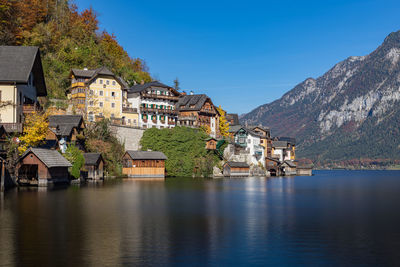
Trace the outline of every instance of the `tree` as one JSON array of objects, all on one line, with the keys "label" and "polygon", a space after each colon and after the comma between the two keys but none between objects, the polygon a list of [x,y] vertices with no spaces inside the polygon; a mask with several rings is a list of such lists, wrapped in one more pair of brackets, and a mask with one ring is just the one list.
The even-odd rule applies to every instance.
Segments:
[{"label": "tree", "polygon": [[229,124],[226,118],[226,113],[222,108],[220,105],[217,109],[220,114],[219,123],[219,129],[220,135],[222,135],[224,137],[228,137],[229,135]]},{"label": "tree", "polygon": [[30,147],[35,147],[41,144],[45,139],[47,134],[49,122],[48,124],[48,113],[42,113],[36,112],[32,114],[28,114],[25,118],[23,133],[19,138],[20,143],[18,149],[19,153],[21,154],[26,151]]},{"label": "tree", "polygon": [[73,144],[69,144],[71,145],[68,145],[67,149],[64,155],[63,156],[72,164],[71,173],[72,176],[77,179],[80,177],[80,171],[83,166],[84,166],[85,160],[82,152],[78,147]]}]

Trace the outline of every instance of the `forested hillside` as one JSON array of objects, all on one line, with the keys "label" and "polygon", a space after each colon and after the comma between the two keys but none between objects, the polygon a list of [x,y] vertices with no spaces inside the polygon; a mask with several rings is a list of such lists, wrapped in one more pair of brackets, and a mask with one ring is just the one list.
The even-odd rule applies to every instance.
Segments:
[{"label": "forested hillside", "polygon": [[96,68],[104,65],[123,78],[130,84],[134,82],[151,81],[147,66],[141,58],[132,58],[118,43],[115,36],[105,31],[99,31],[97,15],[95,11],[90,9],[79,12],[77,7],[66,0],[38,0],[20,1],[0,0],[0,45],[17,45],[36,46],[40,47],[49,97],[65,98],[65,89],[69,87],[68,75],[71,68]]}]

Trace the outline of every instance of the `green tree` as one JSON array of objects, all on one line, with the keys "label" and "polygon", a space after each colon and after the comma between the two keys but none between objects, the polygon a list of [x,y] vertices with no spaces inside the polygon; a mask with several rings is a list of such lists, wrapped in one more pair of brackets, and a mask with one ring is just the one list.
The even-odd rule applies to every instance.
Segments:
[{"label": "green tree", "polygon": [[77,179],[80,177],[80,171],[82,167],[83,167],[85,162],[84,157],[82,152],[78,147],[73,144],[69,144],[67,148],[65,153],[63,156],[72,164],[71,173],[72,176]]}]

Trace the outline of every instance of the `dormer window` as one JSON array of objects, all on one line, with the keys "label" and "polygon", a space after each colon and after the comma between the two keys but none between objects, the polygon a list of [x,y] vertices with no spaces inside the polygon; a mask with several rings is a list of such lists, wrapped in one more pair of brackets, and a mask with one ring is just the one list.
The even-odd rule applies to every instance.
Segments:
[{"label": "dormer window", "polygon": [[112,81],[112,85],[116,85],[116,82],[114,81]]}]

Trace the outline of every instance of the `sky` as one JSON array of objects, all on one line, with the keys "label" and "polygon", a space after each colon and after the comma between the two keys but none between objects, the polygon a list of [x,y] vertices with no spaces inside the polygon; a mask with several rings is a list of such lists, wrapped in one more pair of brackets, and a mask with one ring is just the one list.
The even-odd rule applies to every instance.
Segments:
[{"label": "sky", "polygon": [[220,105],[230,113],[246,113],[263,104],[272,102],[309,77],[317,78],[341,61],[350,56],[362,56],[368,54],[378,47],[389,33],[400,30],[400,1],[339,0],[309,1],[246,1],[204,0],[200,1],[148,0],[134,1],[112,0],[74,0],[80,10],[91,7],[96,11],[100,24],[100,29],[115,34],[119,42],[132,58],[138,57],[145,60],[153,77],[168,85],[173,86],[173,82],[177,77],[183,90],[200,94],[207,94],[216,106]]}]

